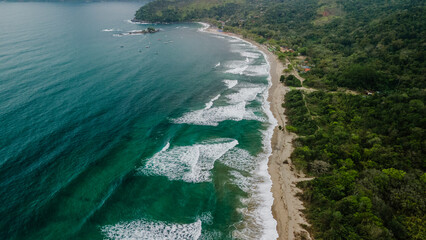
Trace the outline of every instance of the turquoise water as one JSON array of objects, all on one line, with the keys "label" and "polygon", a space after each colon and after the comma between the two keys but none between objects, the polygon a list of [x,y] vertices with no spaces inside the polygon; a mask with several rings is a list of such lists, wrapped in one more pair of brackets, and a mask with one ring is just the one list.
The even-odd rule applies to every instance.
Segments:
[{"label": "turquoise water", "polygon": [[266,100],[268,85],[268,65],[263,55],[249,44],[240,40],[214,35],[200,31],[201,24],[154,25],[160,32],[148,35],[128,34],[132,31],[144,29],[150,25],[133,24],[128,21],[142,3],[0,3],[0,181],[0,235],[2,239],[269,239],[276,237],[275,224],[270,210],[272,199],[266,165],[270,149],[269,142],[273,123]]}]

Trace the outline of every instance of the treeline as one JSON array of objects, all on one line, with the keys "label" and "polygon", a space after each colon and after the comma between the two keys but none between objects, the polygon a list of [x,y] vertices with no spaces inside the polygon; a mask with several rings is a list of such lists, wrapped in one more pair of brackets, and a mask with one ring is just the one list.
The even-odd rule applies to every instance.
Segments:
[{"label": "treeline", "polygon": [[295,143],[296,148],[292,155],[292,159],[296,166],[315,176],[314,180],[300,184],[304,191],[302,198],[307,202],[307,216],[312,223],[312,231],[316,239],[426,239],[426,196],[425,151],[426,147],[425,134],[426,119],[425,92],[417,90],[380,96],[368,96],[328,93],[321,91],[305,94],[306,106],[301,91],[292,90],[286,96],[286,110],[290,125],[289,130],[296,131],[300,136]]},{"label": "treeline", "polygon": [[138,20],[152,22],[168,23],[173,22],[182,22],[195,21],[203,19],[214,19],[227,18],[231,16],[243,6],[237,3],[243,2],[236,0],[185,0],[181,1],[177,0],[156,0],[145,5],[138,10],[135,15],[135,19]]}]

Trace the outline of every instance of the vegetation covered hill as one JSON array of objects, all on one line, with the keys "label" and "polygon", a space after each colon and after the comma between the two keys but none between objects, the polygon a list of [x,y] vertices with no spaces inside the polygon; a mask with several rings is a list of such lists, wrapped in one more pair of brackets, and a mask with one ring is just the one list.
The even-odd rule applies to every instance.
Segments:
[{"label": "vegetation covered hill", "polygon": [[[301,74],[305,79],[303,85],[321,90],[310,93],[293,90],[286,95],[286,113],[289,117],[288,130],[298,133],[299,137],[296,142],[292,160],[298,166],[316,179],[300,184],[305,190],[302,197],[307,204],[307,216],[312,224],[310,230],[317,239],[426,239],[426,153],[426,139],[425,135],[426,119],[426,65],[425,61],[426,37],[426,2],[422,0],[200,0],[156,0],[139,9],[134,17],[138,20],[154,22],[207,21],[221,27],[226,31],[232,31],[270,46],[282,60],[287,59],[292,62],[292,68],[309,67],[310,71]],[[360,94],[354,95],[327,93],[338,88],[356,89]],[[282,78],[283,83],[299,86],[294,77]],[[298,63],[299,55],[307,57],[302,63]],[[372,95],[365,95],[366,90]]]}]

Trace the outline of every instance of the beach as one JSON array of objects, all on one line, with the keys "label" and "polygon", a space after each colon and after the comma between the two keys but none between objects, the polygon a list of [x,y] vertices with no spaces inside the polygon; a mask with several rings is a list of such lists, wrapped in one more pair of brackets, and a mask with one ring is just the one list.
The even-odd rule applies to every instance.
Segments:
[{"label": "beach", "polygon": [[[272,212],[277,224],[278,239],[301,239],[302,235],[306,239],[311,239],[308,232],[302,227],[304,225],[309,226],[306,220],[303,216],[302,211],[304,208],[302,201],[295,195],[302,191],[296,187],[296,183],[307,179],[301,172],[297,172],[293,166],[290,157],[293,150],[292,141],[295,139],[296,135],[285,130],[287,119],[285,114],[285,110],[282,106],[285,94],[291,89],[283,85],[279,80],[285,67],[277,57],[264,46],[252,40],[244,38],[240,35],[223,32],[219,32],[217,28],[205,25],[204,31],[209,33],[229,36],[239,38],[249,42],[259,48],[265,55],[270,66],[271,87],[269,89],[269,93],[268,100],[270,104],[270,109],[277,122],[277,126],[275,126],[271,142],[272,152],[269,158],[268,169],[272,182],[272,186],[271,190],[274,200],[272,207]],[[282,130],[279,129],[280,125]]]}]

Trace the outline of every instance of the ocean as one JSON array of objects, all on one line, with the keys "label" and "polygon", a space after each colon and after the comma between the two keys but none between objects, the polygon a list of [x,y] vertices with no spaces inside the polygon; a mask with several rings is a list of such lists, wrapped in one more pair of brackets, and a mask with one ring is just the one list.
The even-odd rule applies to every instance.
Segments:
[{"label": "ocean", "polygon": [[[203,24],[193,23],[161,25],[134,24],[130,20],[142,3],[12,3],[0,2],[0,203],[0,239],[272,239],[277,237],[276,224],[271,211],[272,200],[271,181],[267,171],[268,157],[271,151],[270,140],[275,122],[270,111],[267,96],[270,85],[269,66],[264,55],[251,44],[239,39],[203,32]],[[136,33],[150,26],[160,29],[157,33],[143,35]]]}]

